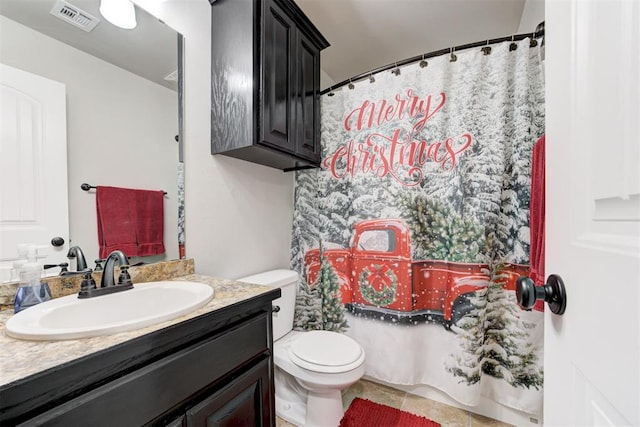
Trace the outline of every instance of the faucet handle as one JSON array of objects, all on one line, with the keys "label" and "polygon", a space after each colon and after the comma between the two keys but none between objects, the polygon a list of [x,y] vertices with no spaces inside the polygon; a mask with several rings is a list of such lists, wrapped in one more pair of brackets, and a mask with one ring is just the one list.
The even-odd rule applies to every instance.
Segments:
[{"label": "faucet handle", "polygon": [[81,294],[89,292],[94,289],[96,289],[96,283],[92,276],[92,270],[88,268],[82,271],[83,275],[83,279],[81,283],[80,292]]},{"label": "faucet handle", "polygon": [[44,264],[43,267],[44,270],[57,267],[61,268],[60,274],[61,276],[68,272],[68,268],[67,268],[69,264],[67,263],[61,263],[59,264]]},{"label": "faucet handle", "polygon": [[128,271],[129,265],[121,265],[120,268],[120,274],[118,278],[118,285],[131,285],[132,281],[130,275]]}]

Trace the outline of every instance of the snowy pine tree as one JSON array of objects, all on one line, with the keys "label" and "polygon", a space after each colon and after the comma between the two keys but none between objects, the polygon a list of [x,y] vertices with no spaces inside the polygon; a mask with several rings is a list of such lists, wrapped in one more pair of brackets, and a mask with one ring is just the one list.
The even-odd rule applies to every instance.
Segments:
[{"label": "snowy pine tree", "polygon": [[296,172],[296,182],[294,198],[294,206],[292,230],[292,240],[290,252],[290,260],[291,268],[299,273],[301,277],[305,277],[304,266],[304,256],[307,251],[312,248],[317,247],[320,233],[320,221],[317,196],[318,191],[317,170],[304,170]]},{"label": "snowy pine tree", "polygon": [[536,350],[530,339],[529,332],[535,325],[521,320],[519,316],[520,308],[515,304],[515,293],[505,290],[505,282],[508,276],[502,272],[504,265],[499,264],[492,271],[492,280],[487,293],[487,300],[486,313],[484,321],[484,336],[482,368],[482,372],[498,378],[503,378],[514,387],[533,388],[538,389],[542,387],[543,381],[543,372],[538,360]]},{"label": "snowy pine tree", "polygon": [[296,303],[294,315],[294,329],[299,330],[322,330],[322,300],[317,288],[311,289],[303,279],[296,296]]},{"label": "snowy pine tree", "polygon": [[455,262],[477,262],[480,255],[484,253],[485,249],[484,231],[482,226],[472,219],[467,220],[443,203],[428,199],[422,195],[414,195],[404,193],[397,196],[406,221],[412,233],[413,250],[415,259],[428,259],[445,260]]},{"label": "snowy pine tree", "polygon": [[461,353],[453,354],[446,365],[446,370],[470,385],[479,381],[481,374],[486,374],[505,380],[514,387],[541,389],[543,381],[543,373],[534,344],[531,340],[529,332],[535,325],[522,321],[518,315],[519,309],[515,302],[514,292],[505,290],[505,281],[507,277],[504,271],[505,264],[490,263],[491,267],[484,272],[491,278],[488,287],[473,294],[469,299],[475,308],[451,328],[456,331]]},{"label": "snowy pine tree", "polygon": [[455,376],[460,377],[469,385],[474,384],[480,381],[482,362],[484,355],[484,335],[483,320],[485,316],[487,302],[486,298],[487,288],[474,292],[468,299],[475,308],[467,314],[456,324],[452,325],[452,329],[456,332],[461,351],[450,356],[450,360],[445,363],[446,370]]},{"label": "snowy pine tree", "polygon": [[322,329],[337,332],[342,332],[346,330],[348,326],[344,314],[344,308],[342,304],[340,291],[338,282],[338,278],[333,268],[324,255],[321,258],[321,264],[316,286],[320,296],[322,312]]}]

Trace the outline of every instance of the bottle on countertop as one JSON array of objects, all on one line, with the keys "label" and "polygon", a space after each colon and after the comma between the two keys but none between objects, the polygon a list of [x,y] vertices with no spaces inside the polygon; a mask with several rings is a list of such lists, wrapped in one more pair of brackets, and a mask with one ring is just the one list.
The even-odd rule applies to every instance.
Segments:
[{"label": "bottle on countertop", "polygon": [[29,247],[27,256],[28,262],[21,266],[20,275],[20,280],[16,294],[14,306],[14,312],[17,313],[27,308],[51,299],[51,292],[48,284],[41,282],[41,278],[43,273],[43,267],[37,262],[36,251],[36,246]]},{"label": "bottle on countertop", "polygon": [[20,273],[23,267],[28,261],[27,257],[28,255],[28,249],[29,245],[25,244],[17,244],[18,259],[13,262],[11,271],[10,272],[10,282],[20,282]]}]

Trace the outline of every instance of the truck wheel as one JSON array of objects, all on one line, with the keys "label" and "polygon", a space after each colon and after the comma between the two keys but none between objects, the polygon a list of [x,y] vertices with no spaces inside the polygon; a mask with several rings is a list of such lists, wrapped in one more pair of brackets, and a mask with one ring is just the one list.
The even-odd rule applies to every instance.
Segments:
[{"label": "truck wheel", "polygon": [[444,326],[446,330],[450,330],[453,325],[457,324],[459,320],[469,313],[474,307],[466,295],[460,295],[454,302],[452,307],[452,311],[451,320],[445,320]]}]

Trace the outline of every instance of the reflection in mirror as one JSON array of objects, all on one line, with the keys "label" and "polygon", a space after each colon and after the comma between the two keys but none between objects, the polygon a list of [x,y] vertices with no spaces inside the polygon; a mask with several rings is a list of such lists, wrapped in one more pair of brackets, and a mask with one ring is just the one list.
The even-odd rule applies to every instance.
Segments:
[{"label": "reflection in mirror", "polygon": [[[18,256],[15,243],[31,243],[45,245],[48,256],[39,262],[54,264],[67,262],[66,253],[70,246],[81,246],[91,268],[98,257],[98,240],[95,190],[81,191],[81,184],[99,185],[164,191],[164,255],[131,259],[132,263],[178,258],[178,199],[182,166],[179,160],[179,121],[178,48],[183,38],[157,19],[136,6],[137,28],[126,31],[110,24],[99,14],[99,0],[71,0],[65,3],[58,0],[2,0],[0,4],[0,63],[32,76],[62,83],[66,113],[66,161],[50,162],[44,142],[41,176],[34,179],[35,192],[43,193],[40,183],[46,184],[53,177],[66,176],[66,185],[56,203],[33,203],[33,215],[38,223],[56,209],[66,212],[68,206],[68,232],[63,227],[47,230],[38,238],[19,227],[13,227],[14,241],[7,245],[7,216],[0,217],[0,232],[3,240],[0,256],[5,262],[1,280],[6,280],[6,265]],[[18,206],[15,196],[24,185],[22,172],[17,166],[12,169],[11,179],[2,174],[2,206]],[[80,26],[54,16],[54,12],[80,17]],[[88,32],[81,28],[86,19],[98,21],[94,29]],[[64,237],[64,245],[55,247],[50,244],[51,238]]]}]

